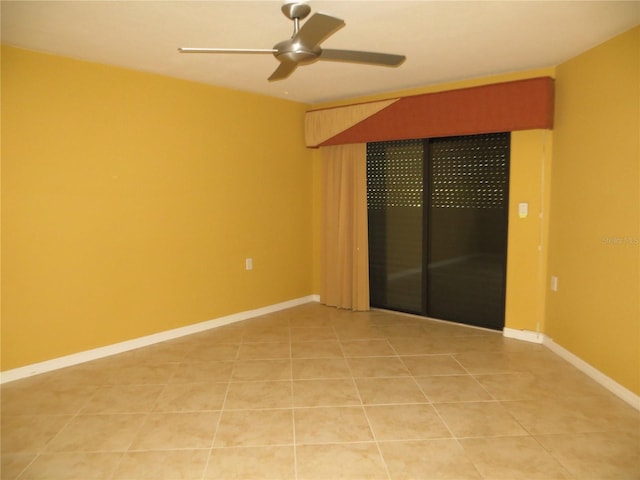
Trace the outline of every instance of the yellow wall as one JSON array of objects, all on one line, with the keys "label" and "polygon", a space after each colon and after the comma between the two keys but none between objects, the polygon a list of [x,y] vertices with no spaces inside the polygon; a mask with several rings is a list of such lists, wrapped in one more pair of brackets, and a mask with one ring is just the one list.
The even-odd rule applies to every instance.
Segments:
[{"label": "yellow wall", "polygon": [[640,393],[640,66],[640,27],[631,30],[557,67],[556,106],[551,194],[551,207],[548,274],[558,276],[558,292],[549,292],[546,311],[547,323],[546,332],[559,344],[635,393]]},{"label": "yellow wall", "polygon": [[[306,105],[158,76],[6,47],[2,48],[2,370],[13,368],[300,297],[314,293],[313,154],[303,146],[303,120]],[[254,259],[254,270],[245,272],[245,257]]]},{"label": "yellow wall", "polygon": [[313,187],[312,185],[313,199],[312,229],[313,233],[313,292],[317,294],[321,291],[321,262],[322,216],[321,206],[322,202],[322,158],[320,148],[311,150],[313,170]]},{"label": "yellow wall", "polygon": [[[507,280],[505,314],[505,323],[508,328],[538,332],[544,332],[544,306],[546,291],[546,269],[547,253],[552,132],[547,130],[512,131],[511,146],[508,245],[507,258]],[[528,214],[524,219],[519,216],[519,203],[528,203]]]}]

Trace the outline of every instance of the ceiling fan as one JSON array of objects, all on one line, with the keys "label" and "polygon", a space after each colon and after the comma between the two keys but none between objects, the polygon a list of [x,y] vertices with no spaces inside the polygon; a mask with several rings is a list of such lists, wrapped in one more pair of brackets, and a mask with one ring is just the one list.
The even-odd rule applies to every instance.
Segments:
[{"label": "ceiling fan", "polygon": [[290,76],[298,66],[312,63],[319,60],[338,61],[385,66],[397,66],[403,63],[407,57],[400,55],[372,52],[336,49],[324,49],[319,45],[331,35],[344,26],[345,22],[341,19],[320,13],[315,13],[300,27],[300,21],[306,18],[311,11],[310,6],[304,2],[286,1],[281,8],[283,14],[294,22],[294,30],[291,38],[280,42],[270,49],[197,48],[178,48],[180,53],[223,53],[256,54],[271,53],[281,63],[267,80],[271,81],[282,80]]}]

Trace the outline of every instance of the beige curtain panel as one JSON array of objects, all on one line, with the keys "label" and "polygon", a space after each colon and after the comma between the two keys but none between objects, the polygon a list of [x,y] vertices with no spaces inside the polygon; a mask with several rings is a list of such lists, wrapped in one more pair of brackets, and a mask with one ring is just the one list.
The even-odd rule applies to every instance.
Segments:
[{"label": "beige curtain panel", "polygon": [[366,144],[349,144],[322,148],[323,178],[322,256],[321,303],[331,306],[358,311],[369,310],[368,234],[367,227]]}]

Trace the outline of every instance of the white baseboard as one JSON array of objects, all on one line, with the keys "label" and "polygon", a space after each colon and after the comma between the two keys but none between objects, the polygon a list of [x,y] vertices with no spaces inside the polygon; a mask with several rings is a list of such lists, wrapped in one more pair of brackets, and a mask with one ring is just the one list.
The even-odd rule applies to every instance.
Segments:
[{"label": "white baseboard", "polygon": [[165,331],[93,349],[5,371],[0,373],[0,384],[17,380],[63,368],[98,359],[177,338],[260,316],[312,302],[319,302],[319,295],[310,295],[304,297],[252,310],[242,312],[199,323]]},{"label": "white baseboard", "polygon": [[530,331],[524,330],[513,329],[505,327],[503,330],[503,336],[509,338],[526,341],[533,343],[543,344],[544,340],[544,334],[537,332]]},{"label": "white baseboard", "polygon": [[550,337],[544,334],[525,330],[510,329],[505,327],[502,333],[504,337],[542,344],[608,390],[636,409],[640,411],[640,396],[629,390],[568,350],[558,344]]}]

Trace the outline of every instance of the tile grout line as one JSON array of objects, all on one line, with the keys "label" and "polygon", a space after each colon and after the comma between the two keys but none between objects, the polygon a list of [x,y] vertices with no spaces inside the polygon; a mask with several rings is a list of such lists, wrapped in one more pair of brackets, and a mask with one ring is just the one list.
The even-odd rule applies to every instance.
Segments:
[{"label": "tile grout line", "polygon": [[225,410],[225,406],[230,388],[234,370],[238,361],[240,351],[240,347],[242,344],[246,329],[243,327],[242,335],[241,335],[233,364],[228,378],[225,392],[217,422],[215,427],[214,434],[211,440],[208,457],[204,465],[202,476],[202,480],[205,480],[211,459],[214,453],[214,447],[223,415]]},{"label": "tile grout line", "polygon": [[[412,374],[412,378],[417,385],[420,390],[427,399],[433,410],[436,414],[442,423],[449,432],[451,437],[465,454],[471,464],[475,470],[478,474],[479,478],[485,478],[471,459],[467,457],[466,452],[458,437],[454,433],[450,427],[447,423],[442,417],[440,413],[434,405],[434,403],[424,391],[416,379],[416,375]],[[455,354],[442,354],[447,355],[453,359],[468,375],[470,375],[469,371],[460,363],[454,355]],[[395,347],[391,346],[395,351]],[[400,356],[401,361],[403,356]]]},{"label": "tile grout line", "polygon": [[[360,392],[356,381],[356,377],[354,377],[352,368],[347,359],[346,354],[344,357],[348,368],[351,375],[351,379],[358,396],[360,403],[361,408],[366,420],[374,442],[380,458],[384,467],[387,477],[387,479],[391,480],[391,475],[386,461],[382,453],[379,441],[378,441],[370,419],[366,409]],[[341,342],[339,342],[340,348],[344,356],[345,353]]]},{"label": "tile grout line", "polygon": [[536,443],[538,445],[546,452],[565,470],[567,474],[569,474],[572,480],[579,480],[572,474],[570,470],[561,459],[556,456],[553,451],[549,449],[543,444],[538,440],[537,436],[528,431],[524,426],[522,426],[529,434],[529,435]]},{"label": "tile grout line", "polygon": [[290,373],[291,405],[292,428],[293,458],[294,480],[298,480],[298,471],[297,450],[296,427],[296,422],[294,394],[293,371],[292,334],[291,318],[288,318],[289,344],[289,353]]},{"label": "tile grout line", "polygon": [[[433,404],[432,400],[430,398],[423,389],[416,379],[416,376],[413,374],[404,361],[402,357],[398,353],[398,357],[405,368],[406,368],[410,375],[414,383],[423,395],[427,401],[426,403]],[[397,351],[389,341],[390,346],[397,354]]]},{"label": "tile grout line", "polygon": [[[112,473],[111,477],[113,480],[116,473],[124,460],[125,456],[129,451],[135,440],[140,433],[144,427],[150,415],[153,411],[153,407],[157,404],[158,399],[156,399],[152,408],[151,411],[144,413],[144,420],[140,424],[140,426],[134,436],[132,434],[132,438],[129,444],[122,454],[117,464]],[[175,370],[165,384],[163,384],[163,388],[158,398],[159,398],[162,393],[168,384],[170,378],[172,378],[175,373]]]}]

